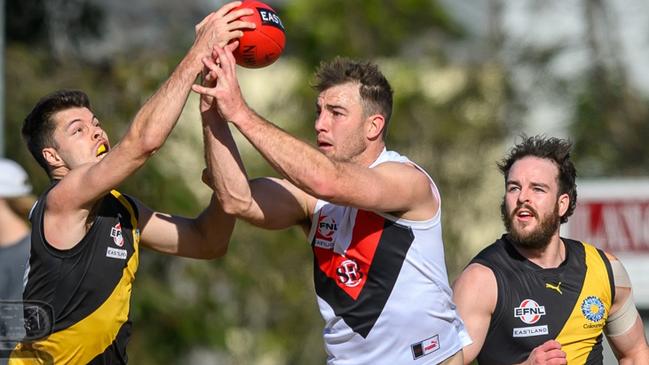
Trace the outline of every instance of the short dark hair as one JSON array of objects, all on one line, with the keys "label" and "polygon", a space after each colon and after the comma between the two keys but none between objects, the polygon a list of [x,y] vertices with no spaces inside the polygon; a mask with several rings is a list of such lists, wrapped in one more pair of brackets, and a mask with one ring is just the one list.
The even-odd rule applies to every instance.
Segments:
[{"label": "short dark hair", "polygon": [[381,114],[385,119],[385,126],[382,134],[385,135],[392,111],[393,97],[393,91],[389,83],[376,64],[366,61],[357,61],[342,57],[337,57],[330,61],[321,63],[315,73],[316,80],[314,86],[317,91],[322,92],[332,87],[350,82],[355,83],[359,83],[359,91],[363,106],[364,113],[368,116],[374,114]]},{"label": "short dark hair", "polygon": [[508,177],[509,172],[513,164],[524,157],[531,156],[550,160],[555,163],[559,171],[558,175],[559,195],[564,194],[568,194],[570,201],[569,207],[565,214],[561,217],[561,223],[566,223],[574,211],[577,202],[576,179],[576,170],[570,158],[570,152],[573,144],[568,140],[540,135],[529,137],[522,134],[523,141],[512,148],[504,159],[498,163],[498,167],[503,174],[506,182]]},{"label": "short dark hair", "polygon": [[84,92],[77,90],[58,90],[40,99],[24,120],[22,131],[22,135],[30,152],[39,164],[50,176],[50,169],[42,154],[43,148],[50,147],[57,147],[54,140],[53,135],[56,126],[52,117],[57,112],[71,108],[78,107],[84,107],[90,109],[90,104],[88,96]]}]

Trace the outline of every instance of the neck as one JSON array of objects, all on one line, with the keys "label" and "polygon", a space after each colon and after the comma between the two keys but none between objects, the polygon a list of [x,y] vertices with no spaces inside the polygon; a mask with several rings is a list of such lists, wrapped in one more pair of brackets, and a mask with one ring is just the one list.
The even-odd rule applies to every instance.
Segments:
[{"label": "neck", "polygon": [[522,247],[515,245],[514,246],[520,254],[530,261],[543,268],[557,268],[565,260],[566,254],[565,246],[559,236],[558,231],[556,234],[552,236],[549,243],[546,247],[539,249],[533,249]]},{"label": "neck", "polygon": [[380,155],[385,147],[385,143],[376,143],[368,146],[362,154],[358,155],[356,159],[353,160],[353,162],[364,167],[368,167],[377,160]]},{"label": "neck", "polygon": [[25,221],[14,212],[13,211],[5,199],[0,199],[0,247],[8,246],[17,242],[29,233],[29,228]]}]

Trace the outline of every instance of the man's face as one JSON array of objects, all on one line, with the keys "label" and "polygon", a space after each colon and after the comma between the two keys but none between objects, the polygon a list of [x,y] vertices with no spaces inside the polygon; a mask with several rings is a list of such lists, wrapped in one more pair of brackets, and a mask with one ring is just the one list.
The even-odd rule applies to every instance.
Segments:
[{"label": "man's face", "polygon": [[106,133],[101,127],[99,121],[88,108],[80,107],[74,107],[55,113],[52,117],[56,125],[53,135],[54,142],[57,148],[47,148],[44,150],[50,150],[52,154],[57,154],[60,159],[68,169],[73,169],[79,166],[87,163],[96,162],[103,158],[110,148],[109,142]]},{"label": "man's face", "polygon": [[366,121],[359,92],[359,83],[346,83],[334,86],[321,92],[317,100],[317,109],[318,113],[315,125],[318,149],[330,158],[340,161],[353,161],[367,148],[366,129]]},{"label": "man's face", "polygon": [[567,211],[569,199],[567,194],[558,195],[558,167],[550,160],[529,156],[516,161],[511,168],[506,183],[506,191],[501,208],[503,221],[511,239],[514,243],[524,248],[533,249],[541,249],[546,247],[554,235],[558,235],[561,215]]}]

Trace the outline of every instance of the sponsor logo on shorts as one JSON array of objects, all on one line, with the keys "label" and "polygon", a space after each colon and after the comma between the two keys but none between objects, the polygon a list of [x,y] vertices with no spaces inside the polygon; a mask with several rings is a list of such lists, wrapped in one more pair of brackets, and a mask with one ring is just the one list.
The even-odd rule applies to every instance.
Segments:
[{"label": "sponsor logo on shorts", "polygon": [[418,343],[411,345],[411,349],[414,360],[418,359],[422,357],[430,354],[436,351],[440,348],[439,336],[435,335]]},{"label": "sponsor logo on shorts", "polygon": [[548,325],[543,325],[541,326],[524,327],[518,328],[513,328],[513,337],[528,337],[546,335],[548,334]]},{"label": "sponsor logo on shorts", "polygon": [[111,247],[107,247],[106,257],[124,260],[126,260],[128,255],[127,250],[123,249],[118,249]]},{"label": "sponsor logo on shorts", "polygon": [[514,317],[518,318],[522,321],[527,324],[533,324],[539,321],[541,317],[546,314],[545,307],[540,305],[532,299],[526,299],[521,302],[519,307],[514,308]]}]

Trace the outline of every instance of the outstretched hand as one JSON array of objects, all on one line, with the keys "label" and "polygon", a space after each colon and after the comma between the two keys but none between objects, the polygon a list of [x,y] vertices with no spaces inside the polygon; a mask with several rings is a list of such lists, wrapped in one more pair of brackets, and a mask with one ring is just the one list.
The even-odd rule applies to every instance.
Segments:
[{"label": "outstretched hand", "polygon": [[[214,71],[218,66],[217,54],[214,50],[211,57],[204,57],[202,60],[204,67],[201,76],[201,86],[208,88],[213,88],[217,85],[218,74]],[[199,108],[201,113],[204,113],[213,108],[217,113],[215,99],[212,95],[206,94],[200,94],[200,104]],[[238,47],[239,43],[238,41],[233,41],[225,47],[233,52]]]},{"label": "outstretched hand", "polygon": [[550,340],[533,349],[528,358],[523,364],[530,365],[558,365],[567,364],[566,353],[561,350],[561,344],[555,340]]},{"label": "outstretched hand", "polygon": [[236,62],[232,53],[236,47],[235,43],[231,43],[224,47],[215,46],[212,54],[212,58],[203,58],[205,80],[202,85],[193,85],[192,90],[201,95],[201,111],[204,111],[203,107],[208,108],[216,104],[219,113],[224,120],[231,121],[236,113],[244,111],[247,107],[242,95],[236,74]]},{"label": "outstretched hand", "polygon": [[215,46],[223,47],[232,41],[243,36],[243,29],[255,29],[256,23],[240,20],[241,17],[253,14],[252,9],[247,8],[235,9],[241,5],[241,1],[235,1],[223,5],[220,9],[215,12],[211,13],[195,26],[195,31],[196,35],[194,45],[197,46],[201,53],[209,54],[210,50]]}]

